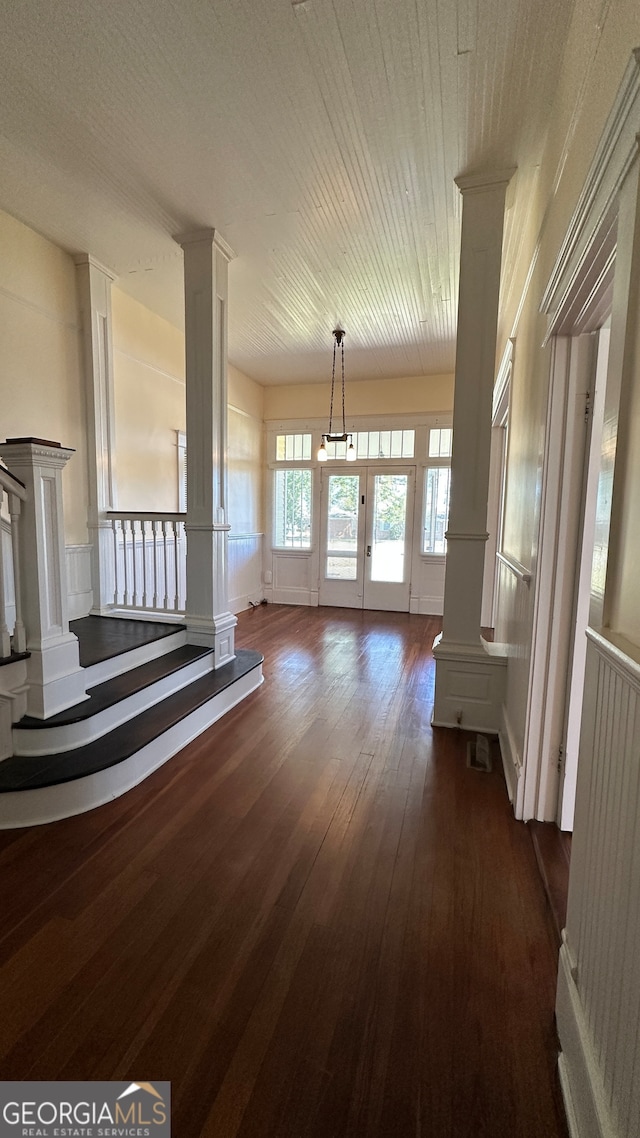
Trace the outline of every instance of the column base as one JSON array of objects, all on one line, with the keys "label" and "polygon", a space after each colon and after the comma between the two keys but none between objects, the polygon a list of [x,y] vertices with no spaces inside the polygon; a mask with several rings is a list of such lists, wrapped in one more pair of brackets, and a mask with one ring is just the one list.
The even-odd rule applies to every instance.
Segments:
[{"label": "column base", "polygon": [[217,615],[212,619],[186,615],[187,635],[187,643],[209,647],[214,649],[214,670],[228,663],[235,658],[235,627],[237,623],[237,617],[229,612]]},{"label": "column base", "polygon": [[88,698],[86,691],[86,674],[79,664],[78,641],[74,634],[70,633],[62,636],[54,643],[34,648],[31,644],[27,645],[30,656],[27,662],[27,714],[40,719],[46,719]]},{"label": "column base", "polygon": [[503,646],[490,644],[480,638],[478,643],[460,643],[442,640],[433,648],[436,667],[435,695],[432,725],[499,734],[501,725],[503,704],[506,684],[507,658]]}]

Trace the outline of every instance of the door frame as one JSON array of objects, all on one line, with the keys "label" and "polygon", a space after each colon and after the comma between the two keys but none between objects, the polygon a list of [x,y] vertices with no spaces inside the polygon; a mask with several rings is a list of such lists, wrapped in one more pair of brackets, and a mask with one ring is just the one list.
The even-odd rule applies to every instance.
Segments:
[{"label": "door frame", "polygon": [[[318,601],[320,605],[369,609],[373,611],[410,611],[417,476],[417,464],[397,463],[390,459],[385,461],[364,462],[321,469],[319,502],[320,506],[318,564],[319,568],[318,589]],[[396,608],[390,605],[367,605],[367,592],[378,592],[386,586],[392,589],[396,582],[373,582],[368,578],[367,545],[373,545],[371,530],[375,500],[373,487],[375,478],[381,475],[393,475],[406,476],[408,480],[405,517],[405,551],[404,555],[405,579],[401,584],[407,590],[406,607]],[[358,577],[352,584],[360,587],[361,604],[339,600],[323,598],[323,588],[331,581],[323,576],[328,552],[327,546],[328,532],[328,504],[327,495],[330,476],[358,475],[360,479],[360,498],[358,521]]]},{"label": "door frame", "polygon": [[595,334],[611,315],[617,242],[617,216],[608,213],[592,237],[591,246],[567,284],[563,273],[555,272],[540,307],[551,316],[545,344],[551,349],[549,388],[541,487],[541,506],[537,545],[531,566],[534,585],[531,649],[522,762],[515,797],[515,816],[522,820],[558,821],[560,780],[576,576],[579,569],[577,543],[581,520],[585,438],[584,400],[595,368]]}]

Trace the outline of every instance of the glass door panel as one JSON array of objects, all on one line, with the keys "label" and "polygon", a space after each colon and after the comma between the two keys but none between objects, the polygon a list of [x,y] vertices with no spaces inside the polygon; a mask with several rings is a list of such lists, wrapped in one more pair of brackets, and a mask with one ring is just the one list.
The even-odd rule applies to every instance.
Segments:
[{"label": "glass door panel", "polygon": [[370,581],[397,583],[405,581],[406,516],[407,510],[408,475],[375,474],[374,481]]},{"label": "glass door panel", "polygon": [[350,468],[348,472],[322,470],[321,538],[319,603],[323,605],[333,605],[341,607],[363,607],[363,561],[364,517],[363,497],[366,475],[361,471]]},{"label": "glass door panel", "polygon": [[356,581],[358,574],[358,538],[360,495],[360,478],[358,474],[330,474],[328,478],[327,502],[328,507],[325,575],[327,579]]},{"label": "glass door panel", "polygon": [[370,471],[368,476],[364,594],[364,608],[394,611],[408,611],[410,595],[410,562],[415,474],[414,468],[387,468],[382,471]]}]

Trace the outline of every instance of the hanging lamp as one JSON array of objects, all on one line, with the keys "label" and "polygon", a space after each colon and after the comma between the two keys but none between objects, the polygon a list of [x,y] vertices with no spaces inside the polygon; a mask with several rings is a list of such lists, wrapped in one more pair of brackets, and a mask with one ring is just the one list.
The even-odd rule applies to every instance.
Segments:
[{"label": "hanging lamp", "polygon": [[[345,395],[344,330],[337,328],[332,333],[334,338],[331,389],[329,426],[327,432],[322,435],[321,444],[317,453],[317,461],[327,461],[329,456],[327,451],[326,444],[343,442],[348,443],[346,455],[347,461],[356,461],[356,454],[352,434],[346,432],[345,406]],[[342,407],[342,433],[336,433],[333,429],[333,412],[335,388],[336,353],[339,348],[341,355],[341,385]]]}]

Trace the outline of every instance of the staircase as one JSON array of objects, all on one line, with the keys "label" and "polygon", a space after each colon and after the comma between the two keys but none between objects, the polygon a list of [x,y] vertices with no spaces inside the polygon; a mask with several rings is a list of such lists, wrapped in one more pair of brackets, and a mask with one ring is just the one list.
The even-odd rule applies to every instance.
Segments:
[{"label": "staircase", "polygon": [[0,763],[0,829],[41,824],[87,811],[125,793],[262,684],[262,656],[253,650],[238,650],[233,660],[214,671],[214,650],[186,643],[185,625],[89,615],[68,625],[79,641],[79,659],[86,678],[87,698],[45,720],[26,716],[12,726],[13,755]]}]

